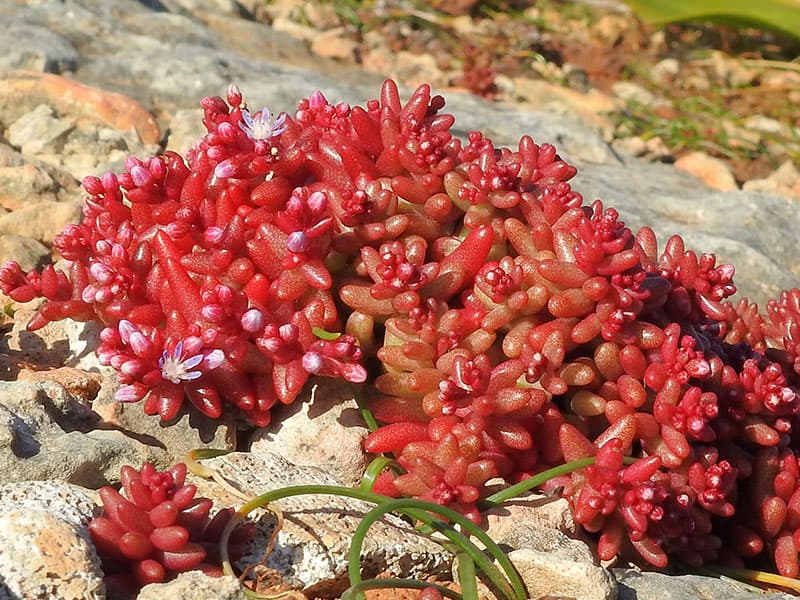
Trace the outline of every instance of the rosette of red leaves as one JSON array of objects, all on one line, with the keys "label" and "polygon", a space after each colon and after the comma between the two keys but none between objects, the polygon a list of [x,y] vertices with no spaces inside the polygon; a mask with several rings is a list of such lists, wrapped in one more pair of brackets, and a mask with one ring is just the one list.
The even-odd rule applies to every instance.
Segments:
[{"label": "rosette of red leaves", "polygon": [[[99,490],[104,511],[91,520],[88,527],[93,541],[102,560],[107,592],[115,597],[121,594],[128,594],[147,584],[167,581],[181,571],[200,570],[212,575],[221,575],[217,544],[224,528],[231,516],[232,509],[219,510],[212,519],[209,515],[212,505],[211,499],[196,497],[196,486],[185,483],[186,466],[180,462],[167,471],[159,472],[148,462],[138,471],[128,465],[121,468],[122,490],[107,486]],[[246,551],[253,531],[249,524],[242,524],[234,532],[230,549],[234,558]]]}]

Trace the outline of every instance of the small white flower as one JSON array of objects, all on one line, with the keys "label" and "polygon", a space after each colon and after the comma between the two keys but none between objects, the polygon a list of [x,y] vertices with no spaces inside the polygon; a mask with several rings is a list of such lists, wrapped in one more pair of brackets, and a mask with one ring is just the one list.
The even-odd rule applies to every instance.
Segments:
[{"label": "small white flower", "polygon": [[275,120],[267,107],[251,115],[248,110],[244,109],[241,112],[243,120],[239,123],[239,127],[243,130],[252,141],[265,141],[284,132],[287,128],[285,122],[286,118],[286,114],[280,114]]}]

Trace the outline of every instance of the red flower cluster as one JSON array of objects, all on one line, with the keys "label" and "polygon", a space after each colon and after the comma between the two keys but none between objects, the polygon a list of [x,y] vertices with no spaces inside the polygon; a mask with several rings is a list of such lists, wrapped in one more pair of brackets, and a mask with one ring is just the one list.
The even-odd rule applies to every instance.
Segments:
[{"label": "red flower cluster", "polygon": [[800,546],[800,470],[797,459],[800,376],[800,290],[791,290],[767,306],[765,315],[745,300],[731,305],[733,267],[687,249],[678,235],[669,239],[661,253],[651,228],[634,232],[598,200],[588,205],[566,182],[577,173],[549,146],[523,136],[516,149],[500,148],[476,131],[464,143],[449,132],[455,118],[441,112],[445,101],[422,85],[404,105],[391,81],[364,108],[330,104],[318,91],[300,102],[295,117],[248,112],[237,89],[203,101],[207,133],[184,159],[173,152],[145,161],[129,159],[126,174],[85,179],[87,199],[83,224],[68,227],[54,244],[67,261],[64,273],[50,267],[24,274],[15,263],[0,270],[0,288],[17,301],[46,297],[29,327],[59,318],[98,319],[106,325],[98,355],[120,373],[119,401],[143,400],[146,412],[172,419],[186,399],[210,418],[233,406],[255,425],[267,423],[274,402],[292,402],[311,373],[365,382],[369,358],[380,363],[372,409],[382,426],[364,442],[368,452],[393,452],[406,473],[381,475],[378,491],[421,497],[452,506],[475,519],[489,479],[514,482],[570,459],[597,456],[596,465],[559,482],[585,529],[599,532],[600,554],[607,558],[619,552],[661,566],[672,555],[691,565],[717,560],[738,565],[768,551],[783,574],[797,575]]},{"label": "red flower cluster", "polygon": [[[90,521],[89,530],[93,541],[102,559],[108,593],[117,596],[151,583],[164,582],[179,572],[199,569],[211,574],[221,574],[217,552],[218,540],[232,514],[232,509],[219,511],[213,519],[208,516],[213,503],[208,498],[195,498],[196,486],[184,483],[187,468],[181,462],[168,471],[158,473],[150,463],[145,463],[140,472],[129,466],[122,466],[121,478],[124,495],[109,486],[99,490],[104,512]],[[233,533],[231,550],[234,556],[241,556],[249,543],[253,530],[241,524]]]}]

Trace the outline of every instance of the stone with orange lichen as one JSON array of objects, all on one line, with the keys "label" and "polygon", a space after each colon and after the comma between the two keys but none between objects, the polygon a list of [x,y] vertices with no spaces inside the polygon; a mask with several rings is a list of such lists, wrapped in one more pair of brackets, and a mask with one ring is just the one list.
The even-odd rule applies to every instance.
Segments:
[{"label": "stone with orange lichen", "polygon": [[61,367],[42,371],[24,368],[20,370],[16,380],[33,382],[42,381],[54,381],[61,384],[71,395],[83,402],[90,403],[98,395],[103,379],[98,373],[93,373],[69,367]]},{"label": "stone with orange lichen", "polygon": [[130,97],[89,86],[57,75],[21,70],[13,70],[1,73],[3,84],[0,88],[0,118],[6,122],[12,121],[28,111],[33,105],[42,104],[54,107],[58,113],[109,126],[122,131],[134,130],[144,144],[157,144],[162,136],[154,117],[138,102]]}]

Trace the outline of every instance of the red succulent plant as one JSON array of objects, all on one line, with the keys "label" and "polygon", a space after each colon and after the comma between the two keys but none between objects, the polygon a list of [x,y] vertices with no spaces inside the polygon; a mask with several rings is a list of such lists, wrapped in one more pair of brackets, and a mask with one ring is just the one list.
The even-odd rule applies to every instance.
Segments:
[{"label": "red succulent plant", "polygon": [[765,315],[745,299],[732,304],[734,268],[688,249],[679,235],[670,238],[660,253],[653,230],[626,228],[617,211],[597,201],[588,204],[567,183],[577,172],[551,147],[524,135],[515,149],[499,148],[477,131],[462,142],[450,133],[455,118],[442,112],[444,100],[421,85],[404,104],[393,81],[386,81],[378,98],[361,107],[330,103],[319,91],[300,102],[294,116],[248,111],[237,88],[202,102],[207,133],[184,158],[172,152],[147,160],[129,159],[125,174],[85,178],[84,222],[68,227],[54,240],[66,266],[25,272],[14,262],[0,270],[0,289],[19,302],[45,298],[28,328],[66,317],[104,323],[98,356],[119,372],[118,401],[143,401],[145,411],[172,420],[188,402],[210,418],[231,410],[258,426],[268,423],[273,405],[292,402],[311,375],[333,376],[357,383],[370,379],[380,394],[370,405],[381,426],[364,441],[368,452],[393,452],[405,473],[383,473],[376,486],[381,493],[417,496],[453,506],[475,520],[489,480],[511,483],[569,460],[596,456],[596,465],[554,482],[571,502],[578,522],[597,534],[603,558],[619,553],[660,566],[672,555],[693,566],[715,560],[738,565],[769,552],[782,574],[798,573],[800,478],[797,464],[800,369],[800,291],[791,289],[767,305]]},{"label": "red succulent plant", "polygon": [[[107,591],[115,597],[151,583],[159,583],[170,579],[180,572],[191,570],[202,570],[209,574],[221,574],[217,545],[220,535],[232,515],[232,509],[219,510],[212,519],[209,515],[212,505],[211,499],[196,497],[196,486],[185,483],[186,465],[179,463],[167,471],[159,472],[148,462],[138,471],[128,465],[121,468],[122,491],[107,486],[99,490],[104,511],[89,522],[89,532],[102,560]],[[234,531],[231,548],[233,556],[241,556],[247,549],[252,532],[250,524],[242,524]]]}]

